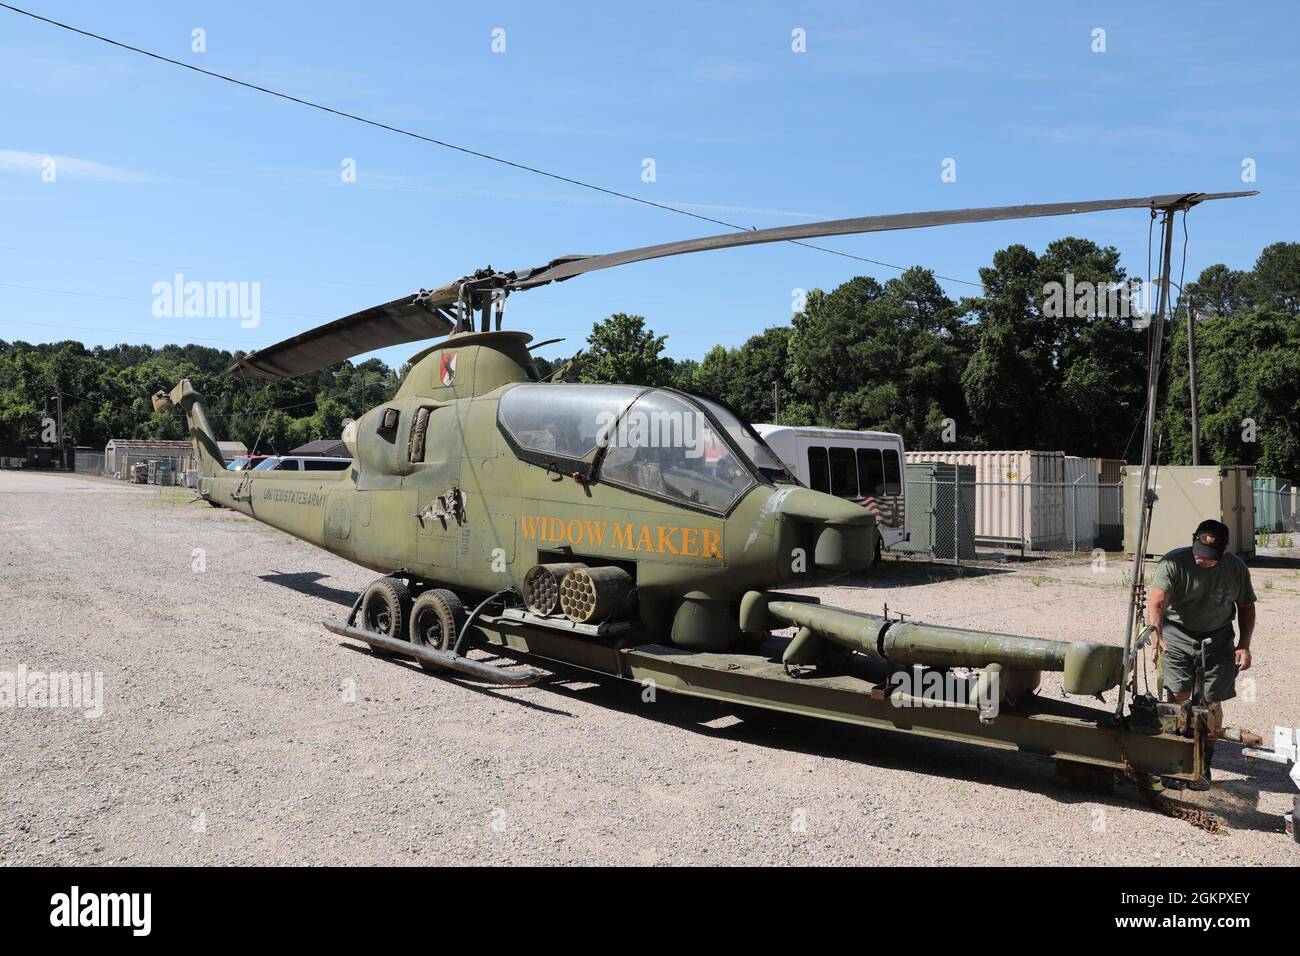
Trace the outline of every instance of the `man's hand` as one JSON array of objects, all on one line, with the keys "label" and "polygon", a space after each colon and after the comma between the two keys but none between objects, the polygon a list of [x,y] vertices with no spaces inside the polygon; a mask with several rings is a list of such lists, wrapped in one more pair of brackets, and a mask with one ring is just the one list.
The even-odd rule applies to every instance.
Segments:
[{"label": "man's hand", "polygon": [[1252,662],[1250,647],[1256,620],[1256,607],[1254,602],[1237,603],[1239,631],[1238,642],[1234,657],[1239,671],[1244,671],[1250,669]]},{"label": "man's hand", "polygon": [[1167,646],[1163,634],[1163,627],[1165,612],[1169,602],[1169,597],[1167,592],[1159,588],[1152,587],[1149,591],[1145,610],[1145,623],[1156,628],[1156,644],[1162,652],[1167,651]]}]

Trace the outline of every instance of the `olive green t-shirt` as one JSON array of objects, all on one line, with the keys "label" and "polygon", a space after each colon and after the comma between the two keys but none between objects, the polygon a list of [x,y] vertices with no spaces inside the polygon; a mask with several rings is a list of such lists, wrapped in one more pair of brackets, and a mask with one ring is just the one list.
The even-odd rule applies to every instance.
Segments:
[{"label": "olive green t-shirt", "polygon": [[1247,565],[1235,554],[1227,551],[1214,568],[1205,569],[1196,565],[1191,546],[1169,551],[1159,563],[1153,577],[1152,586],[1167,592],[1170,600],[1166,618],[1175,624],[1194,631],[1207,632],[1220,629],[1233,620],[1237,603],[1254,603],[1256,599]]}]

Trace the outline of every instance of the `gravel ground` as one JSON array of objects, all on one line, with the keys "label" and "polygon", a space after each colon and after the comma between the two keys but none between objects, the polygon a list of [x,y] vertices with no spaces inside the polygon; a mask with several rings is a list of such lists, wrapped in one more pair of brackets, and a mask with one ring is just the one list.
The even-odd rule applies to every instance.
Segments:
[{"label": "gravel ground", "polygon": [[[1059,784],[1047,759],[809,721],[746,715],[665,694],[646,704],[635,686],[562,672],[532,689],[488,689],[437,678],[346,646],[316,622],[342,614],[373,574],[233,513],[187,502],[190,493],[93,479],[1,472],[0,482],[0,670],[103,672],[102,716],[89,720],[84,708],[0,708],[0,862],[30,864],[530,863],[805,864],[1293,864],[1300,858],[1279,824],[1294,791],[1282,767],[1244,762],[1235,747],[1221,745],[1214,793],[1187,798],[1224,816],[1225,829],[1213,835],[1147,809],[1127,787],[1105,797]],[[1105,571],[1077,559],[999,565],[955,580],[947,569],[893,560],[868,581],[819,591],[828,602],[878,612],[883,604],[926,620],[1056,638],[1116,635],[1124,612],[1123,562],[1113,557]],[[1251,696],[1227,705],[1229,721],[1271,735],[1274,724],[1300,724],[1300,560],[1261,561],[1253,571],[1261,602]]]}]

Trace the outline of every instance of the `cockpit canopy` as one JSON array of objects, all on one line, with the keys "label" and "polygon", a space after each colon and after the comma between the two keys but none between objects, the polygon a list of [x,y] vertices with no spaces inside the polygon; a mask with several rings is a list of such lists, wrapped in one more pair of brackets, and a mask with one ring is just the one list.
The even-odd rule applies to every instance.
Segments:
[{"label": "cockpit canopy", "polygon": [[521,459],[566,475],[574,474],[687,507],[724,514],[757,482],[797,483],[753,429],[720,402],[667,389],[617,385],[540,384],[517,385],[502,396],[498,408],[498,425]]}]

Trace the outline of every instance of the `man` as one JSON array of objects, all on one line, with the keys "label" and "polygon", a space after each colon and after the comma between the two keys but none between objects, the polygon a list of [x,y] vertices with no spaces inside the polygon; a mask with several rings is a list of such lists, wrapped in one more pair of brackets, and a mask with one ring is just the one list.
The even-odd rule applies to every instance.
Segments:
[{"label": "man", "polygon": [[[1146,623],[1155,627],[1164,686],[1175,702],[1184,702],[1201,688],[1193,685],[1203,653],[1203,685],[1206,702],[1211,706],[1211,732],[1222,722],[1221,702],[1235,697],[1235,675],[1251,667],[1250,646],[1256,618],[1255,598],[1248,566],[1235,554],[1227,551],[1230,530],[1218,520],[1205,520],[1196,527],[1191,546],[1169,551],[1157,565],[1147,602]],[[1240,634],[1234,651],[1232,619],[1239,615]],[[1207,765],[1213,754],[1212,739],[1207,751]]]}]

